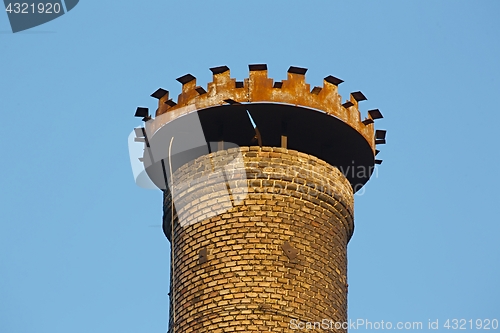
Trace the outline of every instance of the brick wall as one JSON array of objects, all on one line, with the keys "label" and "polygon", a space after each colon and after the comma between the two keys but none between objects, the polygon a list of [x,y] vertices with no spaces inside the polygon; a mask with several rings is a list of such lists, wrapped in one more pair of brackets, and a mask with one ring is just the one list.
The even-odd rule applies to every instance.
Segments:
[{"label": "brick wall", "polygon": [[[282,148],[260,147],[241,147],[217,152],[199,158],[183,166],[174,173],[173,197],[175,205],[174,226],[174,275],[171,299],[175,301],[175,332],[293,332],[289,324],[293,318],[307,323],[326,319],[343,322],[347,320],[347,267],[346,248],[353,231],[353,194],[349,181],[335,168],[313,156]],[[164,194],[164,228],[170,239],[171,191]]]}]

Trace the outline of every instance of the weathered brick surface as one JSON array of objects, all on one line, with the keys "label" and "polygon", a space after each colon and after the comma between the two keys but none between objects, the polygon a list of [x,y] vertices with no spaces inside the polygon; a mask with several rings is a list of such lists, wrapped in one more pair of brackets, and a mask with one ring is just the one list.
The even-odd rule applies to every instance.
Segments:
[{"label": "weathered brick surface", "polygon": [[[353,231],[353,195],[351,186],[339,170],[312,156],[283,148],[259,147],[242,147],[238,149],[224,150],[201,157],[175,171],[173,193],[175,206],[174,225],[174,257],[173,296],[175,300],[175,332],[293,332],[289,327],[291,318],[310,322],[328,319],[343,323],[347,318],[347,269],[346,248]],[[164,224],[170,225],[171,213],[171,193],[165,193]],[[282,249],[286,242],[299,252],[295,258],[289,258]],[[200,251],[207,253],[206,261],[200,259]]]}]

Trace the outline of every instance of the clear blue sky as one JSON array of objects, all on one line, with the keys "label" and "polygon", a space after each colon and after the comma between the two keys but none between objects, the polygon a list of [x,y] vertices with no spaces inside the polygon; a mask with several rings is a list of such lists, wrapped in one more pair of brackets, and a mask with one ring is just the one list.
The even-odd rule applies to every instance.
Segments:
[{"label": "clear blue sky", "polygon": [[240,80],[247,76],[248,63],[268,63],[270,77],[283,80],[290,65],[309,68],[306,80],[313,86],[322,84],[322,78],[331,74],[346,81],[339,87],[344,100],[351,91],[361,90],[369,99],[361,104],[362,111],[378,107],[386,117],[376,125],[389,131],[380,156],[384,161],[355,204],[355,233],[349,245],[349,318],[377,321],[416,321],[489,318],[500,318],[499,118],[500,68],[500,2],[496,1],[167,1],[81,1],[71,12],[51,22],[22,33],[11,34],[6,14],[0,12],[0,108],[3,118],[0,173],[0,333],[107,333],[166,332],[168,324],[169,245],[161,230],[162,192],[142,189],[134,184],[128,155],[127,136],[141,121],[133,116],[136,106],[155,108],[155,100],[148,96],[160,86],[177,96],[181,86],[174,78],[191,72],[202,86],[211,80],[210,66],[229,65],[232,76]]}]

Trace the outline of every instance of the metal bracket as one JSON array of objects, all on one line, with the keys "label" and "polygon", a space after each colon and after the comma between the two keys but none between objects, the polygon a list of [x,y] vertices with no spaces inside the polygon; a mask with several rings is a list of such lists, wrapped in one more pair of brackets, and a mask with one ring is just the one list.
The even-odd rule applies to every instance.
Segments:
[{"label": "metal bracket", "polygon": [[284,250],[286,256],[291,260],[295,259],[296,258],[298,254],[298,250],[293,247],[290,243],[286,242],[282,245],[282,249]]},{"label": "metal bracket", "polygon": [[200,248],[199,255],[199,264],[202,264],[208,261],[208,252],[206,247],[201,249]]}]

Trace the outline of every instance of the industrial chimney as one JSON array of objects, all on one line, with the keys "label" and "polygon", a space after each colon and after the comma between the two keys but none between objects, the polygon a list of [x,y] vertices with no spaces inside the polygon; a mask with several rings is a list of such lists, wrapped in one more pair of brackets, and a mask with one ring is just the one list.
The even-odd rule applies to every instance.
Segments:
[{"label": "industrial chimney", "polygon": [[144,183],[150,181],[164,192],[163,229],[172,246],[170,305],[170,333],[209,332],[290,332],[305,327],[306,323],[322,323],[321,327],[309,327],[311,332],[348,331],[339,324],[347,322],[347,245],[353,233],[353,196],[369,179],[378,163],[376,145],[385,143],[385,130],[374,130],[374,120],[383,117],[378,109],[371,110],[362,118],[357,104],[367,98],[360,92],[352,92],[349,100],[342,102],[338,87],[343,81],[333,76],[324,77],[323,86],[311,88],[305,81],[306,68],[289,67],[287,79],[280,82],[268,78],[266,64],[249,65],[249,77],[240,83],[231,77],[227,66],[211,68],[213,79],[206,88],[197,85],[195,77],[189,74],[176,79],[182,83],[182,92],[174,102],[167,91],[159,88],[152,96],[159,100],[155,118],[150,118],[147,108],[138,108],[136,115],[143,118],[146,126],[134,129],[135,140],[145,147],[132,163],[141,163],[143,172],[136,172],[136,181]]}]

